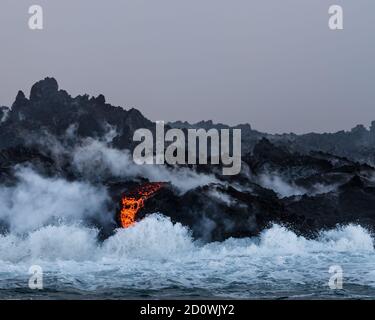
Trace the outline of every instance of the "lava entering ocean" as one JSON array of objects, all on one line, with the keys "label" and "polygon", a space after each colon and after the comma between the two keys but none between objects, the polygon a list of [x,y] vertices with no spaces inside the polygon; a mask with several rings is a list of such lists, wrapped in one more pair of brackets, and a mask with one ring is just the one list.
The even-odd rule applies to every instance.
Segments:
[{"label": "lava entering ocean", "polygon": [[120,213],[120,220],[122,228],[127,228],[131,226],[135,223],[135,219],[137,214],[144,206],[145,201],[155,194],[159,190],[163,187],[164,183],[160,182],[154,182],[150,183],[147,183],[139,187],[127,194],[122,197],[121,204],[122,205]]}]

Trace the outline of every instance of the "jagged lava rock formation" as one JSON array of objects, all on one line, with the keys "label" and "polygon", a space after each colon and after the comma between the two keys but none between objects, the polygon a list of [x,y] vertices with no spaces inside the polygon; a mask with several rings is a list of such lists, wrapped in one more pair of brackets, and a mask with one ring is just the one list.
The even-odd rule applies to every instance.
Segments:
[{"label": "jagged lava rock formation", "polygon": [[[160,212],[189,227],[194,237],[207,241],[218,241],[233,237],[245,237],[254,236],[273,223],[284,224],[298,233],[312,237],[322,229],[334,227],[339,224],[359,223],[373,230],[375,226],[375,170],[371,165],[374,159],[375,122],[369,130],[359,126],[349,132],[340,132],[335,134],[281,135],[272,135],[255,131],[247,124],[236,126],[242,129],[243,155],[242,172],[236,176],[222,176],[216,166],[186,166],[185,169],[204,175],[214,176],[216,182],[191,188],[186,192],[182,192],[165,178],[165,187],[147,201],[137,216],[138,220],[151,213]],[[107,141],[109,146],[115,150],[132,149],[134,145],[132,139],[134,131],[139,128],[148,128],[154,131],[154,123],[146,118],[136,109],[126,110],[106,103],[104,96],[92,97],[81,95],[73,98],[66,91],[59,89],[56,79],[47,78],[33,85],[28,99],[20,90],[11,108],[0,107],[0,187],[18,184],[13,169],[18,165],[28,165],[42,175],[53,177],[57,176],[72,181],[89,179],[73,168],[71,154],[65,153],[58,158],[41,142],[43,136],[53,137],[52,141],[73,147],[88,138]],[[109,175],[89,182],[106,186],[112,201],[108,205],[114,221],[122,195],[138,185],[149,181],[141,173],[133,178]],[[229,128],[224,124],[215,124],[210,120],[191,125],[185,122],[169,123],[170,127],[187,128]],[[92,223],[101,229],[104,238],[119,226],[112,222],[104,225],[94,219]],[[6,230],[6,224],[0,221],[1,230]],[[116,133],[107,137],[110,128]]]}]

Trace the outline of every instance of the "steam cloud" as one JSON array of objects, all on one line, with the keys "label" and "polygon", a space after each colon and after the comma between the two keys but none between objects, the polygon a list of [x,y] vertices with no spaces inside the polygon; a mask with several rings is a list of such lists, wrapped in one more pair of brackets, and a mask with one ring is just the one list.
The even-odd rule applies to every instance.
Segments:
[{"label": "steam cloud", "polygon": [[73,164],[75,168],[89,180],[102,180],[109,176],[113,176],[127,179],[132,178],[141,177],[146,178],[152,182],[170,182],[182,192],[185,192],[196,187],[219,181],[214,176],[210,175],[199,174],[191,169],[185,168],[167,168],[166,166],[154,165],[138,165],[133,162],[129,151],[125,150],[119,150],[108,147],[105,142],[91,139],[87,139],[84,144],[74,149],[73,154]]},{"label": "steam cloud", "polygon": [[314,185],[307,189],[288,182],[280,176],[273,174],[262,174],[259,178],[259,183],[262,187],[273,190],[275,192],[281,197],[286,197],[297,196],[306,194],[311,195],[315,195],[319,194],[326,193],[333,191],[339,186],[335,184],[329,185],[318,183]]},{"label": "steam cloud", "polygon": [[106,205],[109,198],[106,189],[101,187],[96,187],[84,182],[69,182],[60,178],[47,178],[40,175],[31,169],[26,167],[20,167],[16,169],[16,176],[19,180],[18,184],[10,187],[0,186],[0,221],[8,225],[11,232],[22,233],[37,229],[48,224],[53,224],[61,222],[74,223],[92,218],[99,220],[108,220],[110,216]]},{"label": "steam cloud", "polygon": [[107,125],[107,132],[102,139],[98,139],[88,138],[79,140],[76,135],[76,126],[72,124],[60,140],[46,132],[43,136],[37,136],[29,137],[29,145],[36,144],[49,151],[57,163],[62,163],[64,157],[70,158],[73,166],[77,173],[82,176],[88,181],[99,182],[111,177],[115,177],[124,179],[145,178],[152,182],[170,182],[182,193],[200,186],[206,185],[212,183],[219,183],[218,179],[213,175],[200,174],[193,170],[188,168],[183,168],[169,167],[162,165],[138,165],[133,162],[132,155],[129,150],[119,150],[111,147],[110,143],[117,134],[116,130],[112,126]]}]

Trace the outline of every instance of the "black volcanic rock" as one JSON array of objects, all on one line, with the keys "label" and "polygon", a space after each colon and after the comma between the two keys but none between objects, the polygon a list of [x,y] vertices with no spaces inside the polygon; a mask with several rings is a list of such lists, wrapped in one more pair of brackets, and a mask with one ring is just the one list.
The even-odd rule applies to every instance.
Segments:
[{"label": "black volcanic rock", "polygon": [[16,108],[20,106],[22,106],[28,103],[28,101],[24,93],[21,90],[19,91],[18,92],[14,102],[12,106],[12,108]]},{"label": "black volcanic rock", "polygon": [[357,175],[356,175],[352,178],[346,183],[341,186],[340,185],[340,190],[344,191],[357,189],[363,189],[365,186],[365,182]]},{"label": "black volcanic rock", "polygon": [[304,196],[297,201],[293,201],[286,205],[287,211],[297,217],[304,219],[307,223],[301,226],[293,224],[304,233],[310,232],[315,233],[323,229],[328,229],[336,227],[338,225],[343,225],[351,223],[359,224],[372,230],[375,229],[375,187],[366,186],[360,182],[360,178],[356,177],[336,191],[311,197],[309,196]]},{"label": "black volcanic rock", "polygon": [[[237,176],[221,176],[218,167],[206,165],[184,166],[197,174],[214,176],[217,182],[190,189],[185,193],[170,184],[148,200],[137,218],[141,219],[147,214],[160,212],[191,228],[194,237],[208,241],[224,240],[230,237],[244,237],[255,236],[272,223],[285,224],[300,234],[311,236],[323,228],[332,228],[338,224],[361,223],[371,230],[375,230],[375,170],[371,165],[375,159],[374,145],[370,144],[375,142],[375,121],[369,131],[361,125],[348,132],[338,132],[333,134],[271,135],[255,131],[247,124],[231,127],[224,124],[215,124],[211,121],[204,121],[191,125],[185,122],[170,123],[170,126],[185,129],[202,127],[206,129],[238,128],[242,130],[243,158],[243,171]],[[30,166],[41,175],[63,177],[71,181],[89,179],[72,168],[72,154],[60,155],[58,160],[46,150],[42,142],[45,136],[49,136],[58,143],[64,144],[69,131],[71,148],[81,144],[83,137],[108,141],[108,132],[115,133],[108,145],[118,149],[132,149],[135,145],[132,139],[134,131],[141,127],[155,131],[155,124],[147,119],[136,109],[127,110],[108,104],[103,95],[92,97],[84,94],[73,98],[65,91],[60,89],[56,80],[51,77],[38,82],[32,87],[29,99],[20,91],[10,109],[0,107],[0,185],[7,185],[17,183],[14,172],[17,165]],[[94,182],[107,188],[112,201],[109,207],[114,216],[121,195],[133,187],[149,181],[141,174],[127,177],[112,174],[110,170],[107,176]],[[291,195],[283,196],[275,186],[261,184],[263,175],[276,176],[282,180],[282,187],[291,188]],[[111,219],[110,225],[102,226],[98,220],[98,228],[105,228],[105,234],[110,234],[116,226]],[[167,179],[175,172],[171,170],[165,177],[160,173],[161,180]]]},{"label": "black volcanic rock", "polygon": [[247,176],[238,175],[229,179],[219,178],[224,184],[212,184],[191,190],[182,195],[172,187],[165,188],[146,202],[138,217],[140,220],[150,213],[161,212],[170,217],[175,222],[179,222],[189,227],[192,231],[194,237],[208,241],[218,241],[233,237],[249,237],[258,235],[263,229],[274,223],[286,225],[299,234],[309,237],[316,235],[320,230],[334,227],[341,224],[360,223],[372,230],[375,230],[375,169],[370,166],[357,163],[324,153],[317,153],[317,157],[298,154],[276,146],[265,139],[260,141],[254,149],[254,153],[246,158],[255,174],[273,171],[288,179],[290,183],[305,188],[307,194],[281,198],[276,193],[257,184],[253,176]]},{"label": "black volcanic rock", "polygon": [[9,111],[9,108],[8,108],[4,106],[0,106],[0,123],[4,122],[5,121]]},{"label": "black volcanic rock", "polygon": [[53,78],[46,78],[33,85],[29,100],[20,90],[6,120],[0,124],[0,149],[5,148],[13,147],[27,144],[29,137],[48,132],[58,138],[63,137],[71,126],[77,126],[77,138],[88,137],[99,138],[104,137],[108,130],[108,127],[112,127],[118,134],[114,143],[115,146],[121,148],[132,148],[131,139],[135,130],[139,128],[145,128],[154,129],[154,124],[143,116],[140,112],[134,109],[127,111],[123,108],[115,107],[105,103],[105,98],[102,94],[95,98],[90,99],[87,95],[79,96],[72,98],[65,90],[60,90],[57,81]]},{"label": "black volcanic rock", "polygon": [[99,105],[105,105],[106,101],[106,100],[103,94],[99,94],[101,95],[97,95],[99,96],[95,98],[95,102]]},{"label": "black volcanic rock", "polygon": [[30,100],[33,101],[44,100],[52,98],[58,94],[58,85],[57,81],[53,78],[46,77],[45,79],[38,82],[32,86],[30,94]]},{"label": "black volcanic rock", "polygon": [[16,166],[20,166],[21,165],[25,167],[31,168],[35,171],[45,176],[62,176],[67,177],[69,174],[67,170],[66,170],[56,163],[54,159],[46,154],[43,153],[36,149],[24,147],[17,147],[1,150],[0,151],[0,184],[7,184],[16,182],[14,174]]},{"label": "black volcanic rock", "polygon": [[205,129],[216,128],[216,129],[229,128],[233,129],[236,128],[242,130],[242,146],[243,154],[254,151],[252,150],[261,139],[266,138],[272,143],[278,146],[285,147],[295,152],[302,154],[308,154],[311,152],[321,152],[328,153],[335,156],[348,158],[350,160],[375,165],[375,121],[372,122],[369,131],[362,125],[358,125],[349,131],[340,131],[333,133],[310,133],[298,135],[293,133],[283,134],[269,134],[255,130],[248,124],[237,125],[232,127],[222,123],[216,124],[211,121],[203,121],[193,124],[187,122],[179,121],[168,123],[171,127],[184,129],[193,128],[201,128]]},{"label": "black volcanic rock", "polygon": [[221,123],[215,123],[211,120],[206,121],[200,121],[196,123],[192,124],[185,121],[184,122],[180,121],[170,122],[166,124],[171,128],[178,128],[183,130],[194,129],[202,129],[207,130],[214,129],[218,130],[225,129],[240,129],[241,131],[242,142],[241,146],[242,150],[242,154],[246,154],[252,151],[255,144],[262,138],[268,136],[267,134],[264,134],[252,129],[251,125],[246,123],[244,124],[240,124],[235,126],[231,126]]},{"label": "black volcanic rock", "polygon": [[145,206],[139,214],[138,219],[142,219],[146,214],[157,212],[161,212],[165,215],[169,216],[174,222],[179,222],[189,227],[192,231],[194,237],[208,241],[219,241],[232,237],[244,237],[255,236],[272,222],[280,222],[285,215],[285,211],[282,204],[274,193],[270,193],[267,189],[263,189],[263,194],[257,195],[247,192],[242,192],[232,187],[225,187],[220,185],[212,184],[192,190],[180,196],[172,187],[162,189],[157,195],[146,201]]},{"label": "black volcanic rock", "polygon": [[254,148],[252,155],[247,155],[244,160],[249,165],[251,169],[256,175],[267,174],[274,174],[279,175],[288,180],[301,178],[328,171],[332,169],[332,164],[327,160],[306,155],[301,155],[297,153],[293,153],[286,149],[271,143],[268,139],[264,138],[258,142]]},{"label": "black volcanic rock", "polygon": [[282,162],[287,158],[292,158],[290,157],[290,153],[289,151],[277,146],[276,145],[271,143],[268,139],[264,138],[258,142],[254,148],[253,152],[254,160],[270,161],[275,162]]}]

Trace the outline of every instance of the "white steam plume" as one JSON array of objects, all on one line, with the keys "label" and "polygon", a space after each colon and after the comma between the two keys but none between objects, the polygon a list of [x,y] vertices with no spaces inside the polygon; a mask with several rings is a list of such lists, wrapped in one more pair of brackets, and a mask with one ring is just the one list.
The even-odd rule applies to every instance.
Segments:
[{"label": "white steam plume", "polygon": [[128,150],[118,150],[107,146],[104,142],[92,139],[87,139],[84,144],[75,148],[73,152],[73,164],[76,169],[87,178],[91,180],[93,179],[98,181],[111,176],[129,179],[139,177],[147,178],[151,181],[162,181],[170,182],[182,192],[185,192],[196,187],[219,182],[213,175],[200,174],[189,168],[170,168],[160,165],[138,165],[133,162],[131,154]]},{"label": "white steam plume", "polygon": [[59,222],[78,222],[90,218],[94,218],[100,221],[106,219],[110,216],[106,208],[106,204],[109,199],[106,189],[93,186],[87,183],[77,182],[69,182],[63,179],[57,178],[48,178],[40,176],[30,168],[21,167],[16,170],[16,176],[19,180],[17,185],[9,187],[0,186],[0,221],[7,222],[12,232],[22,233],[37,229],[48,224]]}]

